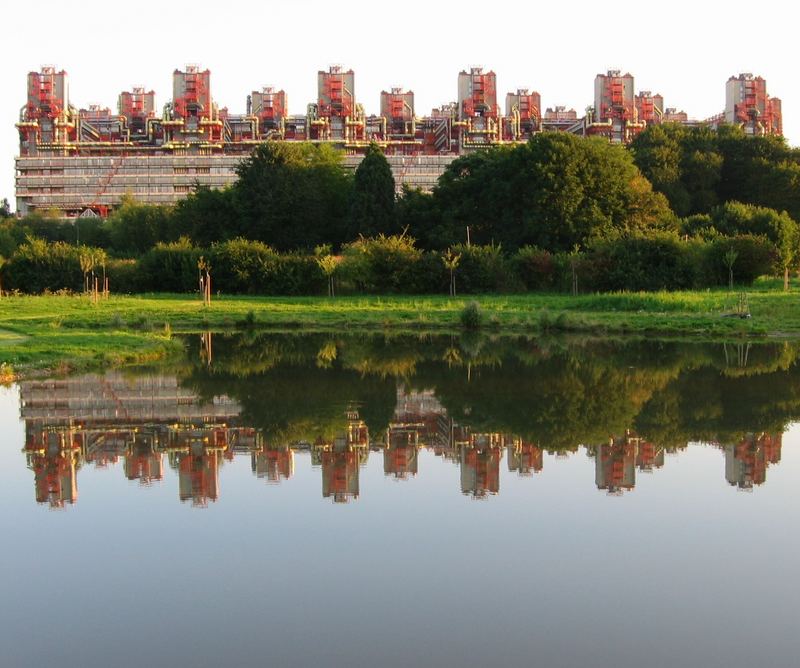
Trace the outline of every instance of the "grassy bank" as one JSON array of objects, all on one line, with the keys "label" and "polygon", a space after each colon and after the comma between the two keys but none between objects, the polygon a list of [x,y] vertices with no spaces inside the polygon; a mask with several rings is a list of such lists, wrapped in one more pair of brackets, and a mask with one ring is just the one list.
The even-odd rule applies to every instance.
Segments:
[{"label": "grassy bank", "polygon": [[217,297],[208,309],[193,295],[162,294],[135,296],[115,296],[95,306],[82,296],[16,296],[0,298],[0,362],[21,370],[62,367],[79,368],[100,363],[120,363],[156,358],[179,348],[171,336],[174,332],[208,329],[220,330],[247,327],[325,329],[356,332],[368,329],[455,331],[461,328],[461,313],[471,301],[479,303],[482,327],[509,332],[576,331],[597,334],[629,334],[714,338],[762,337],[767,336],[800,337],[800,289],[783,292],[775,282],[762,282],[746,293],[751,318],[725,317],[738,309],[739,293],[726,291],[584,295],[535,294],[449,298],[445,296],[405,297],[270,298],[264,297]]}]

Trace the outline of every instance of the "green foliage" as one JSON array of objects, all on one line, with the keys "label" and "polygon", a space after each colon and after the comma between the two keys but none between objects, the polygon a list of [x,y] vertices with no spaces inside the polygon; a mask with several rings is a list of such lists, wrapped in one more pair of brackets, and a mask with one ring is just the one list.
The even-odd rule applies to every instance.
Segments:
[{"label": "green foliage", "polygon": [[526,146],[498,148],[474,153],[456,159],[443,174],[433,194],[442,217],[442,224],[451,241],[464,238],[465,227],[469,226],[472,240],[482,244],[497,243],[512,251],[526,245],[535,245],[551,251],[566,250],[592,239],[669,228],[674,221],[665,198],[653,192],[634,164],[631,155],[624,148],[600,139],[585,139],[562,133],[544,133],[534,136]]},{"label": "green foliage", "polygon": [[327,279],[313,256],[299,253],[287,253],[279,256],[274,274],[262,276],[261,293],[275,295],[320,295],[326,292]]},{"label": "green foliage", "polygon": [[25,233],[23,229],[16,219],[9,217],[10,218],[0,219],[0,253],[6,257],[10,257],[14,252],[18,246],[25,242]]},{"label": "green foliage", "polygon": [[398,231],[395,212],[395,183],[390,166],[379,146],[371,142],[364,157],[355,172],[350,205],[350,229],[360,235],[369,237],[381,234],[390,235]]},{"label": "green foliage", "polygon": [[525,289],[537,291],[544,290],[550,290],[556,287],[558,268],[553,255],[549,252],[533,246],[524,246],[510,259],[514,272],[521,282]]},{"label": "green foliage", "polygon": [[632,142],[631,147],[637,165],[653,185],[654,190],[665,194],[676,214],[682,217],[710,212],[719,205],[734,200],[787,212],[796,220],[800,218],[800,150],[789,148],[782,138],[772,136],[760,137],[747,136],[739,127],[723,126],[716,132],[706,128],[689,128],[676,123],[649,127]]},{"label": "green foliage", "polygon": [[[764,237],[751,235],[741,235],[734,237],[719,237],[705,246],[703,251],[701,281],[702,285],[713,286],[728,285],[732,267],[734,284],[751,285],[756,278],[773,273],[779,262],[778,254],[773,244]],[[731,266],[730,261],[731,256],[736,256]]]},{"label": "green foliage", "polygon": [[713,227],[723,235],[732,236],[743,234],[760,235],[770,240],[778,253],[780,269],[788,269],[796,263],[800,241],[800,231],[796,222],[785,212],[780,213],[772,209],[734,202],[728,202],[713,211],[711,216]]},{"label": "green foliage", "polygon": [[232,239],[247,232],[242,228],[237,214],[235,188],[214,189],[199,185],[188,197],[181,200],[176,204],[172,213],[170,225],[173,236],[185,236],[200,246],[207,246],[213,243]]},{"label": "green foliage", "polygon": [[237,239],[221,243],[205,249],[192,246],[188,240],[182,239],[171,244],[160,244],[142,257],[139,263],[139,289],[149,291],[169,289],[178,292],[193,292],[199,289],[198,264],[201,258],[211,268],[212,291],[228,294],[296,295],[321,294],[327,281],[313,257],[293,253],[281,254],[260,242]]},{"label": "green foliage", "polygon": [[210,261],[213,268],[214,288],[224,292],[248,294],[258,294],[261,290],[265,277],[275,273],[278,260],[278,252],[261,242],[239,238],[218,244],[213,247]]},{"label": "green foliage", "polygon": [[15,248],[24,242],[27,236],[32,236],[51,242],[59,241],[70,244],[88,245],[98,247],[106,247],[108,243],[107,235],[103,229],[103,221],[99,218],[78,218],[67,221],[57,216],[57,212],[44,212],[36,211],[20,219],[11,218],[5,219],[0,219],[0,244],[8,251],[10,245]]},{"label": "green foliage", "polygon": [[451,227],[443,224],[438,205],[432,194],[424,192],[420,189],[413,189],[404,183],[401,195],[396,204],[398,228],[407,230],[410,235],[418,240],[421,248],[443,250],[447,248],[453,243],[464,238],[461,233],[456,237],[452,236]]},{"label": "green foliage", "polygon": [[459,292],[469,294],[513,291],[519,287],[511,268],[510,263],[499,246],[489,245],[472,245],[468,246],[459,244],[452,247],[452,251],[460,256],[458,267],[458,286]]},{"label": "green foliage", "polygon": [[689,243],[680,241],[675,235],[662,234],[649,237],[630,237],[598,242],[591,247],[590,258],[590,275],[587,287],[592,290],[607,291],[629,290],[636,291],[678,290],[692,288],[695,282],[696,265],[692,260]]},{"label": "green foliage", "polygon": [[[140,255],[147,252],[157,244],[172,240],[172,235],[170,227],[170,209],[166,207],[139,203],[130,197],[126,196],[105,222],[103,228],[107,235],[110,246],[119,254],[134,255]],[[81,223],[81,233],[85,234],[85,223]]]},{"label": "green foliage", "polygon": [[193,292],[199,290],[198,275],[198,260],[204,254],[201,250],[194,247],[188,239],[183,238],[175,242],[169,243],[159,243],[141,257],[139,261],[141,288],[146,291],[156,291]]},{"label": "green foliage", "polygon": [[237,234],[266,243],[281,251],[313,248],[322,243],[337,245],[356,236],[349,224],[348,206],[353,179],[341,165],[341,153],[326,144],[271,142],[259,145],[237,168],[238,181],[233,187],[237,221]]},{"label": "green foliage", "polygon": [[140,292],[141,279],[139,261],[134,259],[117,259],[115,260],[110,260],[107,267],[110,289],[113,293],[120,294],[132,294]]},{"label": "green foliage", "polygon": [[478,303],[473,301],[468,303],[463,309],[460,315],[460,321],[463,328],[469,330],[476,330],[481,328],[484,318],[482,311]]},{"label": "green foliage", "polygon": [[419,283],[419,267],[423,252],[416,247],[414,239],[404,235],[385,236],[381,234],[373,238],[362,238],[344,247],[341,271],[343,278],[351,283],[358,291],[372,293],[414,293]]},{"label": "green foliage", "polygon": [[81,291],[83,286],[83,274],[81,270],[80,259],[81,249],[61,242],[51,243],[41,239],[30,237],[16,251],[8,263],[5,274],[7,278],[7,288],[30,293],[41,293],[47,291],[65,290]]}]

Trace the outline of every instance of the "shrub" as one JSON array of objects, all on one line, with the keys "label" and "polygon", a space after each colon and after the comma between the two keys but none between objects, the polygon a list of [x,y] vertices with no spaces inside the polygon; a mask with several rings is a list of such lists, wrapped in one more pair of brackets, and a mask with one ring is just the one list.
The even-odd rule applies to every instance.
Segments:
[{"label": "shrub", "polygon": [[524,246],[510,259],[516,277],[527,290],[550,290],[556,287],[558,267],[552,254],[535,246]]},{"label": "shrub", "polygon": [[502,252],[500,246],[490,245],[457,245],[452,248],[453,252],[459,254],[461,258],[456,273],[457,292],[470,294],[481,293],[514,291],[520,287],[512,270],[509,261]]},{"label": "shrub", "polygon": [[342,278],[350,282],[357,291],[380,293],[412,293],[417,283],[417,274],[422,256],[422,251],[415,247],[415,243],[412,238],[401,235],[386,236],[382,234],[373,238],[361,238],[357,241],[346,246],[343,253],[344,257],[341,269]]},{"label": "shrub", "polygon": [[[140,289],[148,291],[160,291],[191,292],[199,290],[197,262],[203,253],[200,249],[194,248],[186,238],[170,243],[160,243],[142,256],[139,262],[141,282]],[[212,288],[216,289],[215,268],[212,264]]]},{"label": "shrub", "polygon": [[476,330],[481,328],[483,321],[483,314],[478,303],[473,301],[467,304],[462,311],[460,315],[460,321],[463,328],[470,330]]},{"label": "shrub", "polygon": [[79,258],[81,249],[61,242],[50,243],[38,238],[28,237],[27,241],[20,246],[12,256],[5,270],[5,287],[23,292],[34,293],[63,290],[81,291],[83,287],[83,276]]},{"label": "shrub", "polygon": [[[417,264],[412,285],[415,294],[449,294],[449,271],[442,260],[442,254],[436,251],[423,253]],[[455,269],[457,295],[461,290],[459,280],[459,266]]]},{"label": "shrub", "polygon": [[594,244],[590,251],[592,289],[603,291],[649,291],[687,289],[695,284],[696,267],[692,261],[689,245],[672,235],[664,234],[648,237],[633,236],[598,242]]},{"label": "shrub", "polygon": [[286,295],[314,295],[325,294],[327,289],[327,278],[314,257],[297,253],[287,253],[277,257],[273,272],[262,276],[262,281],[259,286],[263,294]]},{"label": "shrub", "polygon": [[233,240],[214,245],[208,253],[212,269],[212,277],[214,288],[223,292],[255,294],[264,292],[265,277],[275,274],[278,258],[278,253],[262,242],[238,238]]},{"label": "shrub", "polygon": [[774,245],[764,237],[749,235],[741,235],[734,237],[721,237],[705,245],[701,261],[701,279],[704,285],[716,286],[729,284],[729,269],[724,256],[732,250],[737,256],[732,266],[734,283],[748,285],[761,275],[777,273],[780,266],[779,255]]},{"label": "shrub", "polygon": [[109,287],[112,293],[118,293],[129,294],[139,292],[142,280],[140,276],[140,266],[137,260],[129,259],[131,260],[110,260],[107,266],[107,273],[109,280]]}]

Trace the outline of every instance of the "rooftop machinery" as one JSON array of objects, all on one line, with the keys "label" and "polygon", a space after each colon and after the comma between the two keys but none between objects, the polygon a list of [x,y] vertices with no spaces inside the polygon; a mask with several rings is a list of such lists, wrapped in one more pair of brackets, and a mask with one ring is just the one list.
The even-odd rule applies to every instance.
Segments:
[{"label": "rooftop machinery", "polygon": [[754,77],[752,73],[742,73],[737,77],[731,76],[726,84],[726,106],[724,114],[724,121],[729,124],[737,124],[743,127],[746,133],[752,135],[775,134],[782,135],[782,118],[781,101],[776,98],[770,98],[767,92],[765,79],[759,76]]},{"label": "rooftop machinery", "polygon": [[264,141],[307,141],[329,143],[343,150],[348,168],[355,168],[370,142],[378,143],[387,155],[397,183],[430,190],[454,156],[489,146],[524,142],[538,132],[553,131],[600,136],[617,143],[628,143],[648,125],[668,122],[715,127],[724,122],[738,124],[751,135],[782,134],[781,100],[767,96],[765,79],[744,73],[726,82],[726,111],[704,121],[690,120],[685,112],[665,107],[663,97],[645,90],[634,95],[634,76],[613,69],[595,77],[594,101],[583,116],[561,105],[542,110],[540,93],[523,88],[507,93],[502,111],[498,103],[496,73],[475,66],[458,74],[455,100],[419,116],[413,91],[396,86],[380,92],[380,115],[367,115],[356,95],[354,72],[337,65],[317,73],[317,96],[302,116],[289,114],[286,91],[269,86],[253,90],[246,98],[245,113],[230,113],[227,107],[219,108],[213,99],[210,70],[192,64],[172,73],[172,97],[158,112],[154,91],[138,86],[119,94],[117,111],[94,104],[78,110],[70,104],[67,73],[49,65],[28,74],[26,99],[17,125],[21,148],[17,160],[17,210],[23,214],[38,209],[56,209],[66,217],[107,215],[127,192],[146,203],[170,204],[186,196],[198,184],[218,189],[235,181],[237,163]]},{"label": "rooftop machinery", "polygon": [[17,125],[20,135],[20,151],[23,155],[31,151],[35,152],[38,145],[62,145],[75,140],[77,136],[77,130],[75,124],[75,110],[69,106],[68,75],[64,70],[57,72],[53,66],[43,66],[40,72],[29,72],[27,84],[27,100],[20,112],[20,121]]},{"label": "rooftop machinery", "polygon": [[541,98],[539,93],[534,91],[529,93],[528,89],[517,89],[516,93],[508,93],[506,97],[505,110],[506,123],[503,137],[504,141],[515,141],[524,136],[529,136],[541,130],[542,119],[541,114]]},{"label": "rooftop machinery", "polygon": [[[120,152],[203,155],[248,153],[253,143],[272,140],[333,142],[351,153],[362,153],[370,141],[379,143],[388,154],[456,154],[494,144],[525,141],[533,134],[546,129],[607,137],[611,142],[626,143],[648,125],[668,121],[689,123],[686,113],[664,108],[664,97],[646,90],[634,95],[634,77],[614,69],[595,77],[594,102],[583,118],[563,107],[548,108],[542,115],[540,93],[521,88],[506,95],[504,115],[498,105],[496,73],[477,67],[458,73],[457,100],[432,111],[429,116],[417,117],[413,92],[397,87],[380,93],[380,116],[367,115],[355,95],[355,73],[336,65],[318,73],[317,100],[308,105],[306,116],[289,116],[286,92],[267,86],[248,95],[245,114],[232,114],[213,102],[210,71],[189,64],[184,70],[174,70],[172,97],[159,117],[156,112],[155,93],[139,86],[119,94],[118,114],[98,106],[77,110],[70,105],[67,74],[49,65],[28,75],[27,100],[20,113],[20,155],[106,155]],[[781,134],[781,100],[767,96],[765,79],[744,73],[726,82],[726,111],[704,123],[714,126],[722,122],[739,124],[750,134]]]},{"label": "rooftop machinery", "polygon": [[603,136],[615,143],[629,143],[639,131],[644,129],[645,123],[639,120],[634,92],[634,78],[630,73],[621,75],[619,70],[609,70],[606,75],[598,74],[595,79],[594,108],[587,111],[586,126],[586,134]]}]

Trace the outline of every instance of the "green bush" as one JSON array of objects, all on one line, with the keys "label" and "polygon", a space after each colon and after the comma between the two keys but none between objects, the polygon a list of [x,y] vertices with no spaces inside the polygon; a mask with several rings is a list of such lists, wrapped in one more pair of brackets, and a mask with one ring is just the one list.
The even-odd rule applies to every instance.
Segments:
[{"label": "green bush", "polygon": [[593,287],[596,282],[594,275],[594,266],[586,252],[575,253],[561,252],[553,254],[552,260],[554,267],[554,286],[557,292],[568,293],[572,291],[573,271],[573,264],[577,277],[577,287],[579,292],[598,289]]},{"label": "green bush", "polygon": [[80,248],[60,242],[50,243],[42,239],[29,237],[26,242],[19,246],[10,259],[5,271],[5,281],[4,288],[29,293],[40,293],[46,291],[68,290],[79,291],[83,290],[83,275],[80,264]]},{"label": "green bush", "polygon": [[472,245],[468,246],[459,244],[452,247],[452,251],[461,256],[456,273],[456,285],[458,294],[469,294],[517,291],[520,287],[509,261],[503,253],[500,246],[490,245]]},{"label": "green bush", "polygon": [[237,238],[233,240],[214,245],[207,253],[212,267],[212,278],[214,289],[229,293],[238,293],[253,294],[264,293],[265,277],[274,275],[279,259],[278,253],[264,243]]},{"label": "green bush", "polygon": [[553,255],[549,252],[534,246],[524,246],[510,260],[516,277],[527,290],[551,290],[556,287],[558,279],[558,266]]},{"label": "green bush", "polygon": [[423,253],[416,247],[413,239],[403,235],[379,236],[372,238],[361,238],[357,241],[346,246],[343,252],[344,257],[340,271],[342,278],[350,283],[356,291],[381,294],[414,292],[418,282],[417,275]]},{"label": "green bush", "polygon": [[327,278],[313,256],[296,253],[289,253],[278,256],[274,271],[270,276],[265,275],[261,284],[262,294],[285,295],[315,295],[326,294],[327,288]]},{"label": "green bush", "polygon": [[[180,292],[188,292],[199,291],[198,262],[204,251],[193,247],[186,238],[172,243],[160,243],[140,257],[139,263],[140,269],[140,289],[147,291]],[[215,268],[212,264],[212,289],[216,290]],[[207,261],[208,251],[205,251]]]},{"label": "green bush", "polygon": [[598,242],[593,245],[589,252],[590,272],[588,289],[598,291],[649,291],[690,289],[695,285],[697,268],[688,244],[667,233],[654,236],[646,237],[633,236]]},{"label": "green bush", "polygon": [[109,288],[112,293],[130,294],[139,292],[141,283],[139,261],[128,258],[127,260],[111,260],[107,266],[107,274],[109,281]]},{"label": "green bush", "polygon": [[702,257],[702,281],[704,285],[712,286],[729,285],[729,269],[725,259],[726,254],[732,251],[736,255],[732,266],[734,284],[751,285],[755,279],[762,275],[779,273],[780,262],[777,250],[769,240],[763,237],[751,235],[742,235],[734,237],[720,237],[705,245]]},{"label": "green bush", "polygon": [[483,314],[478,303],[473,301],[467,304],[462,311],[460,315],[460,321],[463,328],[470,330],[475,330],[480,329],[483,323]]},{"label": "green bush", "polygon": [[[418,262],[412,286],[415,294],[449,294],[449,271],[444,264],[441,253],[436,251],[423,252]],[[461,290],[458,276],[458,267],[455,271],[456,280],[457,295]]]}]

